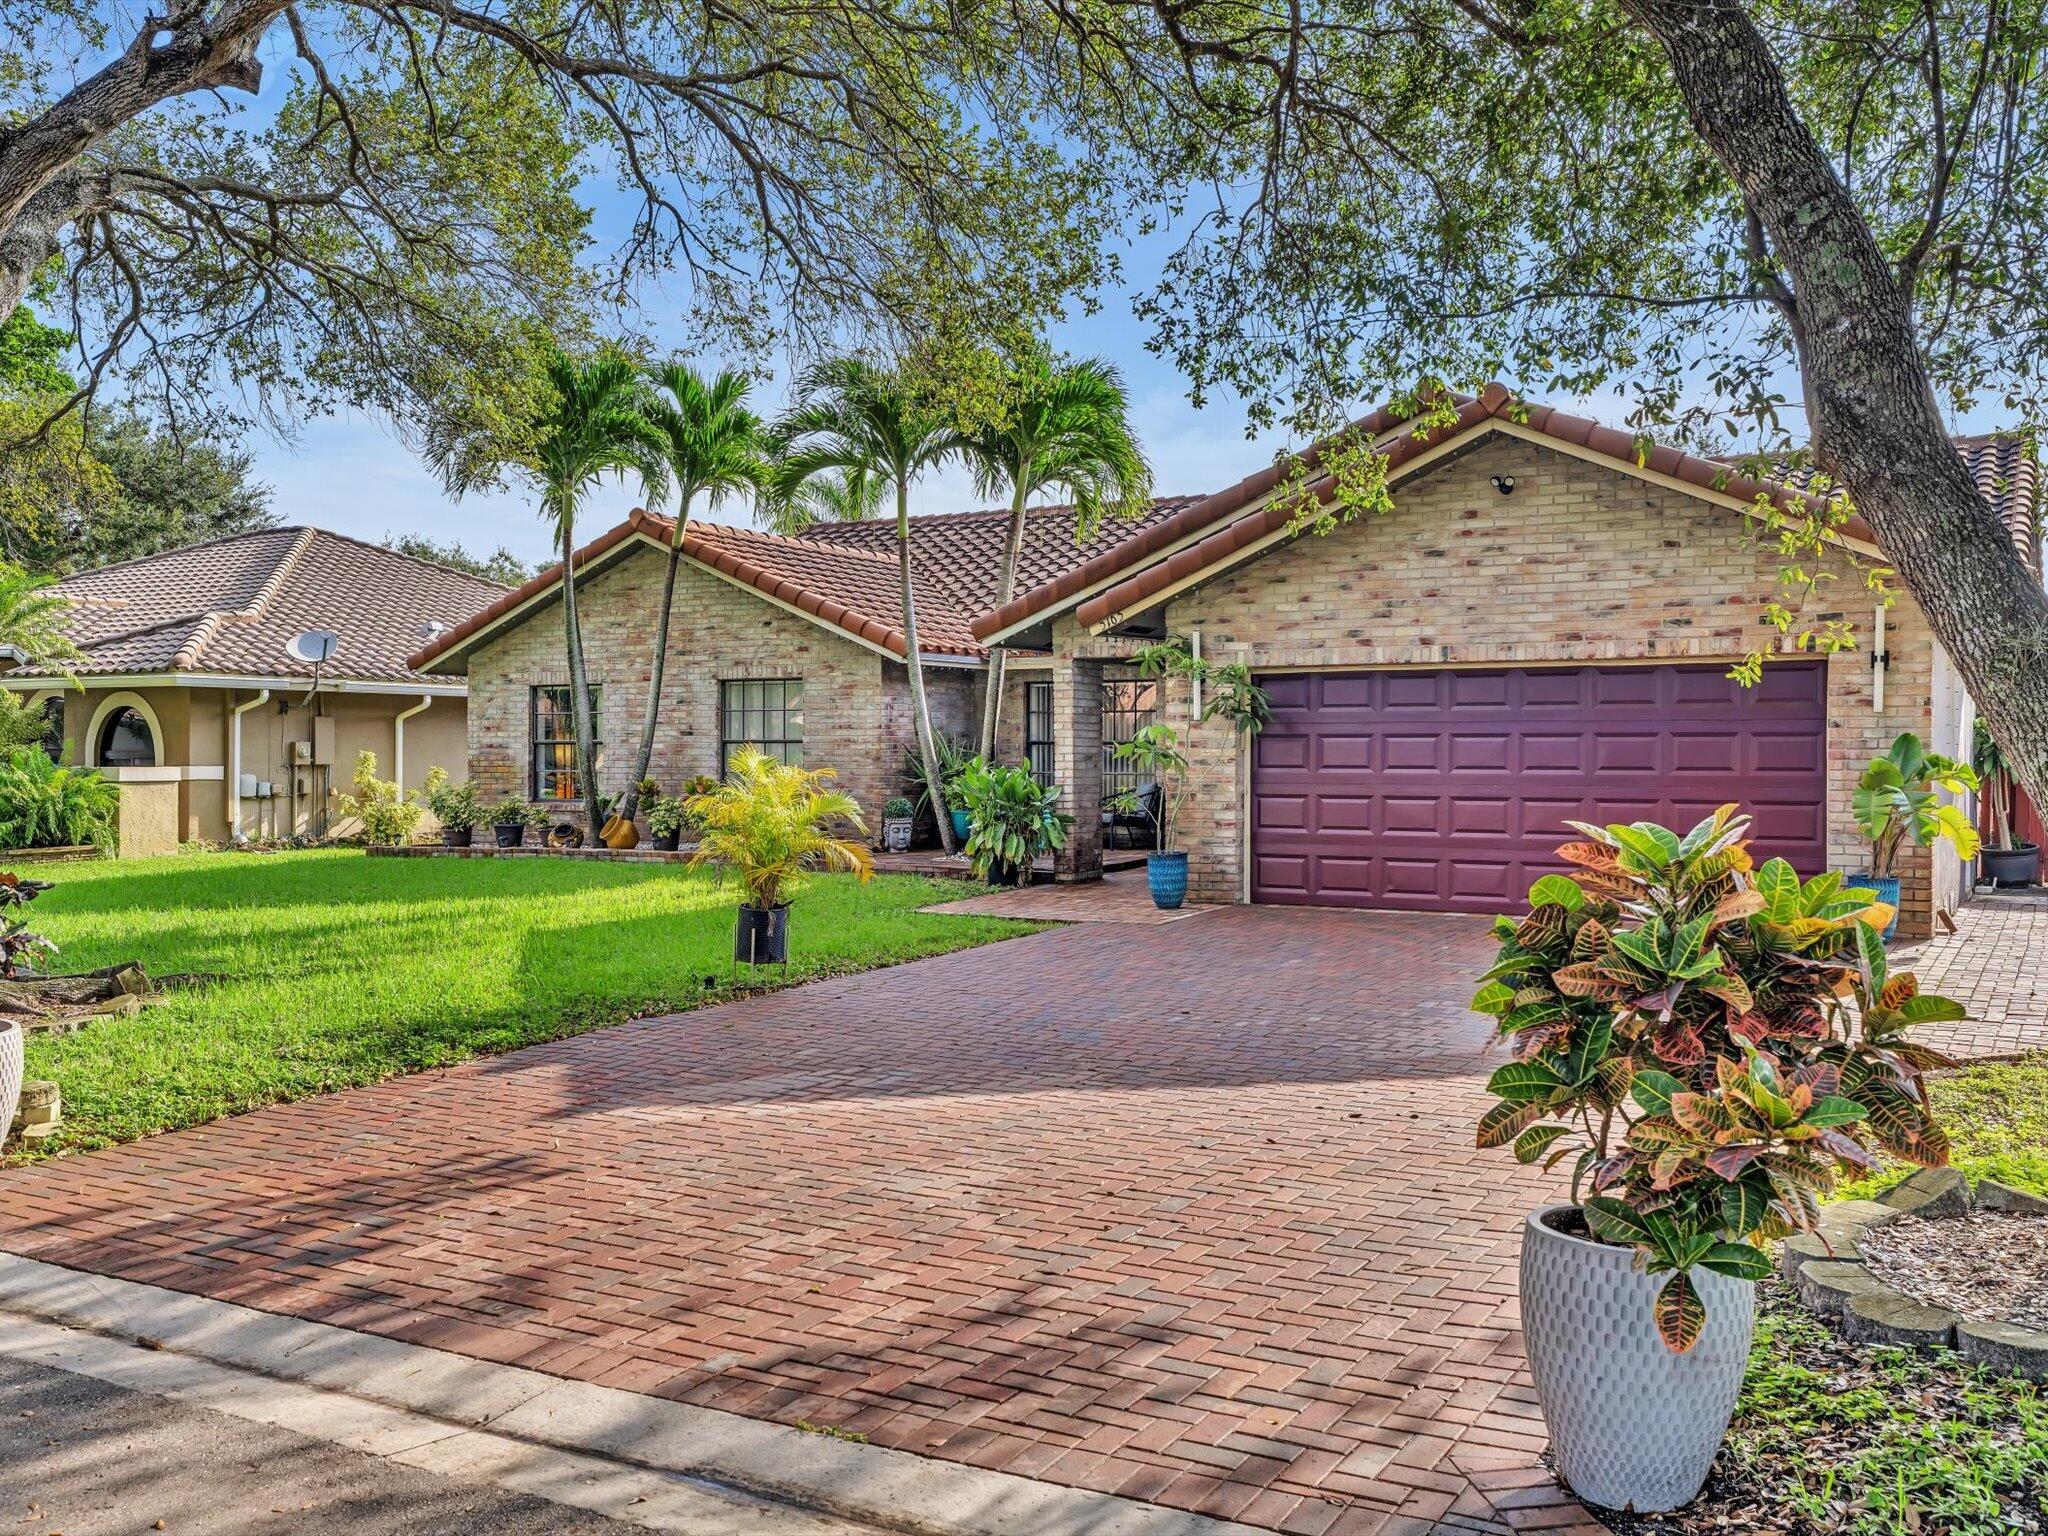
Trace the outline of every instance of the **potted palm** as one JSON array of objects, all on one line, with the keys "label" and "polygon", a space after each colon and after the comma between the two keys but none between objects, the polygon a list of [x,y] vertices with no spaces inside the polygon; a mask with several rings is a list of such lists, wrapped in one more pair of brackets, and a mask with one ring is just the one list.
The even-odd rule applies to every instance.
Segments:
[{"label": "potted palm", "polygon": [[863,844],[834,836],[830,826],[841,821],[865,837],[867,829],[853,797],[828,787],[834,771],[789,766],[751,746],[735,752],[726,782],[690,799],[685,811],[698,825],[698,844],[690,859],[691,865],[712,864],[739,877],[747,896],[739,908],[735,937],[735,960],[758,964],[787,963],[789,899],[806,873],[819,868],[853,872],[864,882],[873,876],[872,858]]},{"label": "potted palm", "polygon": [[1963,1019],[1960,1005],[1919,991],[1911,974],[1889,972],[1880,930],[1890,909],[1832,872],[1804,881],[1781,859],[1755,868],[1746,849],[1751,821],[1729,805],[1682,836],[1650,823],[1601,827],[1571,823],[1583,838],[1558,849],[1571,872],[1537,880],[1526,916],[1495,920],[1499,951],[1471,1006],[1494,1018],[1514,1057],[1491,1075],[1477,1145],[1511,1149],[1520,1163],[1570,1167],[1570,1200],[1533,1211],[1524,1224],[1520,1296],[1531,1369],[1560,1474],[1585,1500],[1611,1508],[1653,1513],[1687,1503],[1702,1485],[1738,1397],[1751,1336],[1755,1283],[1771,1269],[1761,1242],[1815,1227],[1820,1197],[1885,1156],[1929,1166],[1945,1163],[1948,1143],[1921,1098],[1920,1074],[1951,1063],[1904,1038],[1913,1024]]},{"label": "potted palm", "polygon": [[[1179,908],[1185,901],[1188,879],[1188,853],[1172,846],[1179,813],[1187,798],[1188,761],[1171,726],[1156,723],[1139,729],[1131,739],[1115,746],[1112,755],[1117,761],[1130,764],[1146,773],[1157,788],[1148,805],[1155,825],[1154,849],[1147,857],[1148,886],[1156,907],[1166,911]],[[1137,792],[1119,797],[1118,808],[1128,812],[1138,811],[1143,803]]]},{"label": "potted palm", "polygon": [[1848,875],[1850,885],[1872,889],[1894,912],[1883,934],[1888,939],[1895,935],[1902,885],[1896,870],[1897,854],[1909,836],[1919,847],[1947,841],[1964,861],[1975,856],[1980,839],[1961,807],[1941,799],[1940,791],[1958,794],[1978,788],[1977,774],[1969,765],[1926,751],[1917,735],[1902,733],[1884,756],[1870,760],[1851,801],[1857,825],[1871,845],[1871,868]]},{"label": "potted palm", "polygon": [[977,757],[956,782],[954,803],[966,808],[970,829],[962,847],[978,876],[994,884],[1017,885],[1028,883],[1033,862],[1040,854],[1064,848],[1072,818],[1058,811],[1059,789],[1039,784],[1024,766],[986,765]]},{"label": "potted palm", "polygon": [[2039,875],[2040,851],[2038,845],[2017,841],[2014,835],[2015,778],[2001,748],[1980,720],[1976,725],[1972,761],[1992,816],[1995,843],[1980,848],[1980,874],[1997,886],[2024,886],[2033,884]]},{"label": "potted palm", "polygon": [[892,852],[908,851],[911,843],[915,825],[912,802],[907,797],[897,796],[885,802],[883,813],[883,833],[885,850]]}]

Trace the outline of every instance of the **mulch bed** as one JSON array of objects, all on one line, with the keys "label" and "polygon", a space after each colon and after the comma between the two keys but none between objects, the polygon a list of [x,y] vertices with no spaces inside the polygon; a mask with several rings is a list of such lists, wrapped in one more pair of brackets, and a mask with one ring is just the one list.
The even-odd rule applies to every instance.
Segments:
[{"label": "mulch bed", "polygon": [[2048,1217],[1989,1212],[1934,1221],[1909,1216],[1868,1230],[1859,1243],[1870,1270],[1896,1289],[1928,1305],[1942,1307],[1971,1318],[2048,1329]]}]

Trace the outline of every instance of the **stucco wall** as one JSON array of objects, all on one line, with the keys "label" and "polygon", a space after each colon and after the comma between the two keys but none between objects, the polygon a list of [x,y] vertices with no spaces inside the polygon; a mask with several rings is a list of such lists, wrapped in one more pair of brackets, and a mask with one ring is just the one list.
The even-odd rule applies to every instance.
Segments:
[{"label": "stucco wall", "polygon": [[[1740,515],[1535,444],[1498,438],[1397,488],[1394,511],[1283,546],[1170,602],[1166,622],[1175,634],[1200,627],[1207,656],[1267,668],[1309,669],[1636,659],[1730,659],[1773,642],[1761,612],[1777,594],[1777,557],[1754,541],[1754,524]],[[1869,649],[1839,654],[1828,664],[1829,855],[1838,869],[1864,868],[1867,854],[1850,816],[1850,791],[1864,764],[1903,730],[1931,730],[1934,646],[1916,608],[1903,597],[1887,616],[1889,665],[1884,711],[1874,710]],[[1182,822],[1199,900],[1237,900],[1242,888],[1246,771],[1237,739],[1223,721],[1191,728],[1186,689],[1174,687],[1163,708],[1190,748],[1195,791]],[[1814,610],[1842,608],[1867,637],[1872,615],[1858,575],[1836,559],[1837,578]],[[1906,862],[1905,932],[1922,933],[1930,926],[1929,859],[1917,852]],[[1055,629],[1055,649],[1065,656],[1099,647],[1067,617]],[[1503,498],[1488,482],[1496,473],[1515,476],[1515,492]]]},{"label": "stucco wall", "polygon": [[[324,692],[319,711],[335,720],[336,746],[331,772],[292,766],[291,743],[312,739],[311,715],[303,688],[273,689],[273,697],[242,715],[242,771],[273,783],[277,792],[271,800],[248,799],[242,806],[243,833],[253,839],[315,833],[339,820],[336,800],[348,791],[358,750],[375,752],[380,778],[393,776],[396,714],[418,703],[420,695]],[[177,784],[174,842],[228,840],[231,706],[256,698],[257,690],[188,687],[96,688],[66,694],[66,762],[90,761],[92,720],[115,694],[138,696],[156,718],[163,767],[219,771],[214,777],[184,779]],[[416,791],[433,765],[443,766],[459,782],[466,770],[465,703],[458,698],[440,698],[405,725],[405,788]],[[151,815],[161,824],[169,814],[157,809]]]},{"label": "stucco wall", "polygon": [[[887,718],[885,698],[908,687],[886,685],[880,655],[765,601],[688,562],[679,579],[650,774],[665,786],[720,770],[719,683],[724,680],[799,677],[804,680],[805,764],[833,767],[879,836],[880,806],[895,790],[904,741]],[[578,588],[590,682],[602,686],[600,732],[606,747],[598,781],[607,793],[622,790],[631,771],[648,689],[664,559],[644,548]],[[531,688],[568,681],[561,608],[552,600],[471,655],[468,741],[470,770],[486,800],[529,792]]]}]

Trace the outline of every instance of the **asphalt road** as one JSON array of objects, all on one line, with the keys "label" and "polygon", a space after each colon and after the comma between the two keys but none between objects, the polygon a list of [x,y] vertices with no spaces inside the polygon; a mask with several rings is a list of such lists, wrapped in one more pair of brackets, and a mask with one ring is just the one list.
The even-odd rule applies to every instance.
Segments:
[{"label": "asphalt road", "polygon": [[253,1536],[317,1531],[359,1536],[646,1536],[638,1527],[482,1484],[455,1481],[289,1432],[132,1391],[68,1372],[0,1357],[0,1531],[10,1536],[145,1536],[160,1529],[172,1536]]}]

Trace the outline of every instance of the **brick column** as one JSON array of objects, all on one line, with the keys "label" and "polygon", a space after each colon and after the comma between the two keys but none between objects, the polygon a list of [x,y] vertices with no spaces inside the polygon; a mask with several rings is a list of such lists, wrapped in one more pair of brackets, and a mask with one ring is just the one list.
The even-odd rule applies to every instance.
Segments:
[{"label": "brick column", "polygon": [[1101,798],[1103,794],[1101,700],[1103,662],[1095,658],[1060,658],[1053,668],[1053,735],[1054,781],[1062,788],[1061,805],[1074,820],[1066,847],[1055,856],[1055,878],[1064,882],[1099,879],[1102,872]]}]

